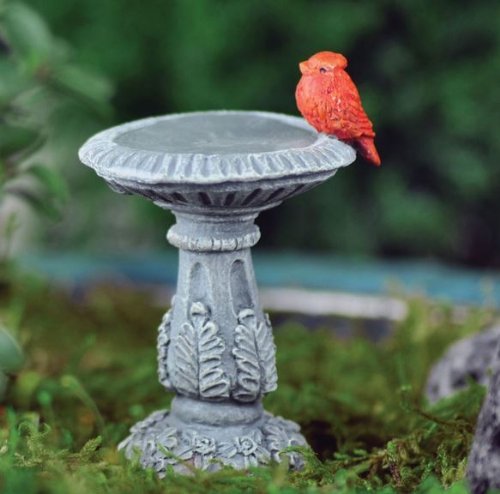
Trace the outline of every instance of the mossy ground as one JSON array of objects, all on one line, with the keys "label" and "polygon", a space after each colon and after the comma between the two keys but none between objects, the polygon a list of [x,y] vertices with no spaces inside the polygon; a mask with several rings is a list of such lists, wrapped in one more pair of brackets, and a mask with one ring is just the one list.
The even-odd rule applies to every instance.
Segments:
[{"label": "mossy ground", "polygon": [[485,310],[472,311],[460,325],[452,323],[451,308],[432,305],[423,300],[412,300],[410,314],[389,339],[377,344],[363,338],[337,339],[329,328],[311,333],[294,323],[275,328],[278,355],[279,389],[264,400],[267,410],[299,422],[315,453],[306,452],[306,469],[289,474],[285,464],[243,472],[227,469],[213,475],[195,471],[190,478],[170,473],[163,480],[120,457],[115,445],[126,436],[128,427],[155,409],[167,407],[170,399],[156,381],[155,330],[163,311],[150,305],[148,295],[126,288],[97,287],[85,293],[74,292],[71,297],[39,283],[23,281],[2,289],[0,319],[17,334],[27,351],[26,367],[11,384],[5,405],[0,408],[0,491],[6,494],[57,493],[198,493],[392,492],[465,493],[464,468],[484,390],[475,384],[460,394],[429,408],[422,397],[428,370],[450,342],[481,328],[492,316]]}]

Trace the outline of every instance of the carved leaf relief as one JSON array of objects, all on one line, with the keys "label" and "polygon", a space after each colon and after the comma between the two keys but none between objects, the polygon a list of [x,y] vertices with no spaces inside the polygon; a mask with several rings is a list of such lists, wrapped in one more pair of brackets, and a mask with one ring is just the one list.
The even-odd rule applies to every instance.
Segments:
[{"label": "carved leaf relief", "polygon": [[175,377],[175,387],[179,393],[191,396],[213,399],[220,399],[229,396],[229,381],[224,371],[222,363],[222,356],[225,349],[224,343],[218,332],[218,327],[210,319],[209,309],[202,302],[196,302],[191,305],[189,322],[183,324],[175,342],[175,356],[176,362]]},{"label": "carved leaf relief", "polygon": [[265,394],[273,391],[277,389],[277,381],[278,379],[276,365],[276,347],[274,343],[271,323],[270,322],[269,317],[266,313],[265,318],[266,323],[260,323],[257,328],[256,335],[256,340],[258,352],[260,360],[260,365],[262,376],[262,393]]},{"label": "carved leaf relief", "polygon": [[217,327],[213,322],[207,321],[200,327],[198,343],[199,367],[199,386],[200,396],[204,398],[221,398],[229,396],[229,380],[227,379],[222,366],[222,355],[225,349],[225,346],[222,340],[218,335]]},{"label": "carved leaf relief", "polygon": [[239,312],[238,319],[240,323],[235,330],[235,345],[232,352],[235,358],[236,367],[237,371],[236,380],[237,385],[232,394],[235,399],[239,401],[248,402],[255,401],[259,395],[260,391],[260,371],[255,338],[256,320],[254,311],[250,309],[245,309]]},{"label": "carved leaf relief", "polygon": [[187,395],[198,396],[198,360],[195,329],[191,323],[184,323],[176,339],[175,346],[175,357],[176,361],[175,376],[175,386],[178,392]]},{"label": "carved leaf relief", "polygon": [[168,390],[172,390],[172,385],[170,379],[168,364],[168,352],[171,341],[171,327],[172,313],[175,297],[173,297],[171,303],[171,307],[163,317],[158,330],[157,346],[158,364],[158,372],[159,382]]},{"label": "carved leaf relief", "polygon": [[271,325],[266,318],[266,324],[257,321],[254,309],[242,309],[237,316],[239,324],[236,328],[233,353],[236,365],[236,386],[232,396],[237,400],[246,402],[255,400],[262,394],[271,392],[277,388],[278,376],[276,369],[276,348],[274,344]]},{"label": "carved leaf relief", "polygon": [[273,340],[271,326],[257,321],[254,309],[242,309],[238,315],[239,324],[235,330],[235,345],[233,351],[237,370],[236,387],[232,394],[236,400],[247,402],[256,400],[260,394],[267,393],[276,389],[277,385],[277,373],[275,363],[275,346]]}]

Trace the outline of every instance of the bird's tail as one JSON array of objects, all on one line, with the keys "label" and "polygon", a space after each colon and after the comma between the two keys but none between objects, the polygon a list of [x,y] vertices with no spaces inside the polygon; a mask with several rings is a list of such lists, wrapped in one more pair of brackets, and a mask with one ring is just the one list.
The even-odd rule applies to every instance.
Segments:
[{"label": "bird's tail", "polygon": [[355,144],[359,152],[363,158],[377,166],[380,166],[381,162],[379,155],[375,146],[373,137],[362,136],[356,140]]}]

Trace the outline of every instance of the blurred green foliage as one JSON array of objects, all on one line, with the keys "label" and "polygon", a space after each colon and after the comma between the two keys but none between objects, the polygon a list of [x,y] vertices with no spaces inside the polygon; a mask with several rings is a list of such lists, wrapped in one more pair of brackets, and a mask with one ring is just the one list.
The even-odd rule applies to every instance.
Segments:
[{"label": "blurred green foliage", "polygon": [[[221,108],[256,109],[295,113],[294,88],[299,76],[297,63],[317,51],[327,49],[345,53],[350,61],[349,72],[359,87],[367,111],[374,121],[383,167],[377,170],[361,162],[339,173],[334,180],[261,216],[264,245],[327,250],[358,255],[406,255],[431,256],[478,265],[500,265],[500,160],[499,120],[500,110],[500,3],[496,0],[476,2],[441,0],[431,2],[390,0],[370,1],[280,0],[250,2],[246,0],[156,0],[123,3],[117,0],[26,0],[47,18],[54,31],[73,45],[75,61],[103,72],[117,85],[113,104],[119,121],[168,112]],[[130,202],[136,231],[156,231],[163,213],[145,202]],[[118,214],[117,224],[127,224]]]},{"label": "blurred green foliage", "polygon": [[16,229],[26,227],[26,214],[14,206],[15,200],[52,219],[61,219],[64,215],[68,197],[68,189],[61,173],[62,165],[69,156],[69,162],[76,162],[75,149],[83,136],[79,131],[71,131],[73,124],[87,132],[110,120],[111,111],[108,102],[111,92],[111,86],[104,78],[84,69],[73,61],[67,44],[52,35],[43,19],[34,11],[23,3],[0,1],[0,267],[5,268]]},{"label": "blurred green foliage", "polygon": [[0,400],[4,399],[4,395],[11,375],[16,374],[21,369],[24,362],[24,355],[22,350],[19,345],[10,333],[0,323]]},{"label": "blurred green foliage", "polygon": [[62,493],[236,493],[366,493],[468,493],[464,483],[465,464],[485,389],[475,384],[455,396],[429,407],[423,395],[429,368],[452,341],[471,334],[492,321],[492,314],[484,310],[470,311],[459,324],[453,322],[453,312],[450,307],[436,306],[419,299],[411,300],[408,318],[386,339],[375,344],[363,336],[336,337],[332,327],[312,332],[290,321],[275,330],[279,389],[265,398],[265,409],[298,422],[315,453],[306,452],[306,469],[289,473],[285,465],[252,470],[251,474],[228,469],[213,475],[197,471],[191,478],[169,472],[164,480],[124,460],[115,447],[127,434],[127,428],[154,410],[167,407],[171,397],[157,382],[154,328],[161,318],[162,309],[151,305],[150,295],[115,286],[96,286],[85,292],[78,291],[73,298],[25,277],[0,293],[0,320],[17,329],[26,350],[27,362],[9,390],[5,407],[0,406],[0,492],[7,494]]}]

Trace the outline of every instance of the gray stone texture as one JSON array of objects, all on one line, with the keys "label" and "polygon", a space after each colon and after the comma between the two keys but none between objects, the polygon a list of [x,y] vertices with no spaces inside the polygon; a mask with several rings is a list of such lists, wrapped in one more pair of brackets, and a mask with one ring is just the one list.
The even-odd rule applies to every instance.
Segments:
[{"label": "gray stone texture", "polygon": [[496,346],[500,339],[500,323],[475,335],[458,341],[451,346],[444,355],[432,368],[427,382],[426,391],[428,399],[432,403],[449,396],[467,386],[469,378],[483,385],[488,385],[489,379],[489,372],[494,360]]},{"label": "gray stone texture", "polygon": [[492,376],[489,383],[488,393],[479,416],[472,448],[468,461],[467,470],[467,477],[472,494],[486,494],[489,490],[500,489],[500,353],[500,346],[496,345]]},{"label": "gray stone texture", "polygon": [[[356,154],[351,147],[337,140],[318,133],[300,118],[264,112],[233,112],[221,111],[171,115],[132,122],[99,133],[84,144],[80,151],[81,161],[94,169],[116,192],[142,195],[161,207],[172,210],[177,221],[167,234],[168,241],[179,249],[179,269],[177,289],[171,308],[161,322],[158,333],[158,372],[161,385],[176,393],[170,411],[157,411],[131,429],[131,435],[119,445],[128,457],[136,455],[143,466],[153,468],[162,476],[168,465],[187,474],[192,467],[215,471],[222,465],[243,468],[282,460],[285,447],[306,444],[297,424],[264,412],[261,397],[277,388],[275,349],[270,321],[260,306],[250,250],[259,241],[260,233],[254,221],[260,211],[276,206],[286,199],[310,189],[334,175],[338,169],[353,162]],[[300,468],[301,458],[297,453],[286,452],[290,467]]]}]

